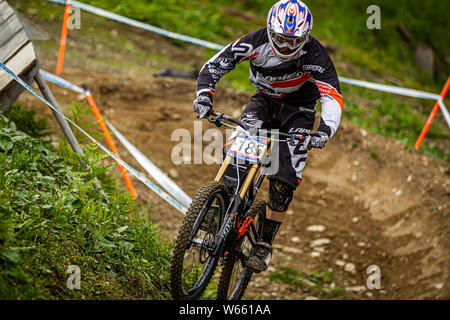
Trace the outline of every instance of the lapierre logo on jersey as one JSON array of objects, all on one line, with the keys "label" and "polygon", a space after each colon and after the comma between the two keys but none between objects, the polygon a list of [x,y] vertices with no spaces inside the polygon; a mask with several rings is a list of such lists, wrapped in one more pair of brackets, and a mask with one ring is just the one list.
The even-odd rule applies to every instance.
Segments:
[{"label": "lapierre logo on jersey", "polygon": [[265,79],[271,83],[289,80],[294,80],[306,75],[310,75],[310,73],[306,73],[302,71],[299,71],[281,76],[266,76]]},{"label": "lapierre logo on jersey", "polygon": [[237,43],[240,41],[237,41],[233,43],[231,49],[234,54],[234,59],[236,59],[240,58],[240,60],[242,60],[246,57],[247,57],[249,53],[253,51],[254,48],[252,44],[246,43]]},{"label": "lapierre logo on jersey", "polygon": [[309,71],[322,73],[326,70],[322,67],[317,65],[303,65],[303,70],[305,71]]}]

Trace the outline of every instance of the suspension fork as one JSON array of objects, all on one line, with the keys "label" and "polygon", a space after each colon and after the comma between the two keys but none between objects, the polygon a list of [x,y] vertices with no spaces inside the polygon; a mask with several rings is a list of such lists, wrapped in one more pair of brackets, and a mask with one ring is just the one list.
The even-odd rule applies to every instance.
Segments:
[{"label": "suspension fork", "polygon": [[218,237],[217,237],[214,245],[215,249],[211,255],[216,256],[224,243],[233,227],[235,220],[237,211],[238,211],[242,203],[244,198],[253,182],[257,172],[260,167],[260,164],[253,164],[244,182],[243,186],[240,191],[239,195],[236,195],[233,199],[230,211],[221,227]]},{"label": "suspension fork", "polygon": [[225,173],[226,169],[227,169],[231,162],[232,158],[231,156],[227,155],[223,163],[220,168],[218,173],[214,181],[218,182],[219,181],[220,181]]},{"label": "suspension fork", "polygon": [[214,247],[216,247],[211,255],[216,256],[224,243],[233,227],[235,221],[236,215],[248,191],[254,180],[257,173],[261,166],[260,164],[253,164],[246,178],[242,188],[239,194],[234,197],[232,205],[230,212],[227,216],[225,221],[222,226],[220,230],[219,235],[216,239]]},{"label": "suspension fork", "polygon": [[[216,238],[212,255],[216,256],[218,253],[233,227],[235,221],[235,217],[248,191],[255,181],[255,177],[261,167],[261,163],[254,163],[251,167],[247,176],[240,191],[239,195],[236,195],[233,199],[231,209],[224,222],[220,229],[219,236]],[[228,166],[231,162],[232,156],[227,155],[217,175],[215,180],[218,181],[222,178]],[[262,152],[264,157],[268,150],[268,145],[266,145]],[[262,182],[262,180],[258,179],[259,186]]]}]

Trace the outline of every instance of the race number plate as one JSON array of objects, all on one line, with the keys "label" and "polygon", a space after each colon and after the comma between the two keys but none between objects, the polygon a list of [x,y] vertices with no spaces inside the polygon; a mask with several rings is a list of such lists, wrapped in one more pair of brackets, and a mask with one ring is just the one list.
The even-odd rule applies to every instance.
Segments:
[{"label": "race number plate", "polygon": [[245,135],[239,134],[236,138],[228,153],[232,157],[248,161],[251,163],[255,163],[259,162],[262,158],[264,149],[267,144],[267,140],[265,139],[253,137],[251,138]]}]

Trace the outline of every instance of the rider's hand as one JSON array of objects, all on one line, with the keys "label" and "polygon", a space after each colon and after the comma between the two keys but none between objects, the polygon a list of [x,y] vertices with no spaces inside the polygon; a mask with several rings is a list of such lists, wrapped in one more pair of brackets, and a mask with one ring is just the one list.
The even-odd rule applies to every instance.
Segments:
[{"label": "rider's hand", "polygon": [[320,131],[318,131],[310,135],[311,138],[310,143],[310,148],[323,148],[328,140],[329,140],[329,136],[327,133]]},{"label": "rider's hand", "polygon": [[202,118],[208,116],[212,109],[212,94],[208,92],[205,92],[200,94],[194,102],[193,104],[193,108],[194,112],[198,113],[200,118]]}]

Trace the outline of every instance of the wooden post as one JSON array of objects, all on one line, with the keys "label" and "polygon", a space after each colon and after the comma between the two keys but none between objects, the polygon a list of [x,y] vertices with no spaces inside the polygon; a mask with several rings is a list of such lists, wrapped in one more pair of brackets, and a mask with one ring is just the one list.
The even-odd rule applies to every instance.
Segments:
[{"label": "wooden post", "polygon": [[[80,155],[85,156],[83,151],[71,129],[67,120],[58,113],[52,109],[52,111],[58,122],[63,132],[66,137],[69,144],[74,152]],[[45,99],[53,105],[56,109],[60,111],[60,108],[53,94],[45,81],[39,72],[34,77],[37,84]],[[78,158],[80,162],[88,171],[92,171],[91,167],[86,163],[82,159]],[[97,178],[95,178],[94,188],[101,189],[100,185]],[[104,190],[100,190],[101,193],[104,194]]]}]

